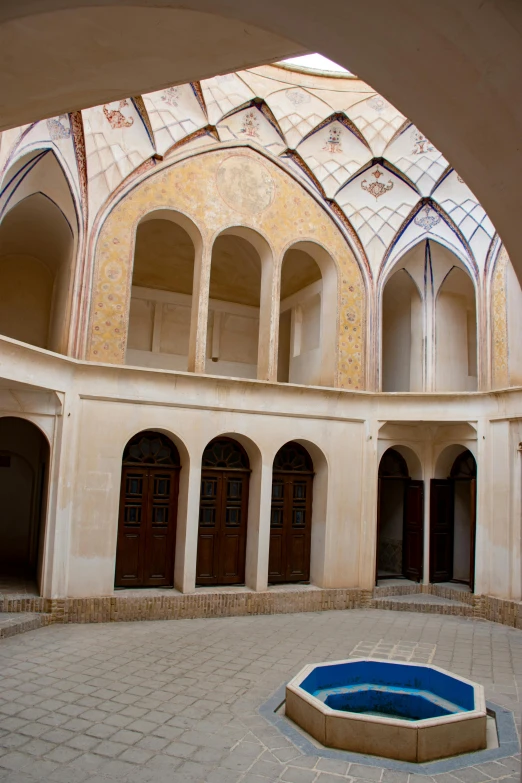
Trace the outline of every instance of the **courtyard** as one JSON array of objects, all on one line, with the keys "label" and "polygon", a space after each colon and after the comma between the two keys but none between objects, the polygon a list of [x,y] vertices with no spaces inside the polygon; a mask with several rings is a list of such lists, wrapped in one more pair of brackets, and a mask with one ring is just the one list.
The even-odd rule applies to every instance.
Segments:
[{"label": "courtyard", "polygon": [[340,659],[356,655],[432,663],[484,684],[487,699],[512,711],[520,731],[519,687],[522,683],[522,632],[502,625],[464,618],[406,612],[354,610],[265,616],[147,622],[48,626],[0,641],[0,782],[5,783],[69,783],[125,781],[132,783],[340,783],[345,780],[378,783],[480,783],[491,780],[520,781],[520,755],[460,768],[433,776],[398,771],[392,763],[381,767],[363,757],[357,762],[304,753],[259,712],[270,696],[308,662]]}]

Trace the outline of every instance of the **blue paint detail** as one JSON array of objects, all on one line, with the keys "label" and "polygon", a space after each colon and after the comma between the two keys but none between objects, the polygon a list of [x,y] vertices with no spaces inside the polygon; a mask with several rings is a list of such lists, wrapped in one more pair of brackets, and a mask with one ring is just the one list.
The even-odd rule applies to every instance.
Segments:
[{"label": "blue paint detail", "polygon": [[284,736],[292,742],[304,755],[341,760],[352,763],[410,773],[433,775],[460,770],[490,761],[500,760],[520,753],[520,744],[512,712],[490,701],[486,702],[488,713],[494,715],[496,722],[499,747],[465,754],[449,759],[422,764],[396,761],[385,758],[326,748],[314,744],[285,717],[276,713],[285,702],[286,684],[282,684],[259,709],[259,713]]},{"label": "blue paint detail", "polygon": [[[348,711],[385,714],[390,717],[401,717],[408,720],[420,720],[474,709],[474,686],[429,667],[369,660],[349,662],[326,666],[316,666],[300,685],[304,691],[320,699],[333,709]],[[339,708],[333,704],[342,704]]]}]

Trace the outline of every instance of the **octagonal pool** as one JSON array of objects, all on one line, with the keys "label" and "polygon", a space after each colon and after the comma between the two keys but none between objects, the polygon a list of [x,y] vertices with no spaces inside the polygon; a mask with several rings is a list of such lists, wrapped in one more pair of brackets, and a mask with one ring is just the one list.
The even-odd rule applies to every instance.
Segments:
[{"label": "octagonal pool", "polygon": [[287,685],[285,714],[326,746],[403,760],[423,762],[486,748],[486,711],[483,687],[435,666],[369,659],[351,659],[346,661],[313,664],[306,667]]}]

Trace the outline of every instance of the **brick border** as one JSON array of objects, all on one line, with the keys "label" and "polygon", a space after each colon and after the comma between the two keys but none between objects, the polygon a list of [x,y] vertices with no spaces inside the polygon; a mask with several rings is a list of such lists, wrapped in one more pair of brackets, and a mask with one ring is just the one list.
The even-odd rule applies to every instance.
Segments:
[{"label": "brick border", "polygon": [[[141,595],[126,596],[124,592],[106,597],[74,599],[50,599],[38,597],[0,595],[0,612],[46,614],[52,623],[88,623],[228,617],[356,609],[383,609],[452,615],[491,621],[522,630],[522,603],[485,595],[476,595],[437,585],[403,585],[398,584],[369,590],[355,588],[335,589],[307,588],[257,592],[253,591],[177,593],[170,595]],[[436,595],[457,602],[462,605],[452,605],[406,602],[394,602],[392,597],[411,593]]]}]

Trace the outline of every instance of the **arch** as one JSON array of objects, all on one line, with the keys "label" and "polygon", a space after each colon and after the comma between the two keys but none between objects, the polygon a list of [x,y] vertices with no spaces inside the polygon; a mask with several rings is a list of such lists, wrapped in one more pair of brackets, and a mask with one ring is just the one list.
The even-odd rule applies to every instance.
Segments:
[{"label": "arch", "polygon": [[36,346],[65,353],[67,342],[67,323],[69,312],[71,269],[74,247],[74,237],[69,224],[58,206],[42,193],[35,193],[21,201],[9,211],[0,224],[0,332],[8,336]]},{"label": "arch", "polygon": [[308,582],[310,578],[310,555],[313,519],[313,464],[311,456],[305,447],[296,441],[289,441],[281,447],[274,457],[272,479],[268,581],[274,583]]},{"label": "arch", "polygon": [[126,364],[166,369],[187,371],[193,314],[193,289],[197,266],[199,266],[202,242],[199,230],[188,217],[174,210],[162,209],[148,212],[137,224],[134,245],[134,256],[126,354]]},{"label": "arch", "polygon": [[421,466],[418,457],[412,449],[400,444],[386,448],[380,459],[378,474],[378,505],[377,528],[376,580],[388,578],[406,578],[418,581],[422,580],[423,562],[423,481],[412,476],[420,476]]},{"label": "arch", "polygon": [[431,483],[430,516],[430,582],[455,582],[464,584],[474,591],[476,522],[477,468],[476,458],[470,450],[461,444],[452,444],[445,447],[438,456],[435,467],[435,477]]},{"label": "arch", "polygon": [[259,232],[245,226],[230,226],[216,236],[212,245],[209,294],[209,324],[211,328],[211,336],[207,350],[206,371],[211,374],[250,378],[257,378],[265,365],[268,348],[266,339],[270,324],[271,278],[273,256],[269,243]]},{"label": "arch", "polygon": [[[183,157],[160,164],[141,178],[132,181],[107,209],[93,248],[94,264],[86,352],[87,358],[99,362],[123,362],[128,314],[131,268],[135,227],[142,217],[154,208],[170,205],[186,214],[204,214],[205,265],[201,281],[206,286],[208,267],[208,254],[212,241],[220,232],[237,224],[239,214],[221,198],[216,179],[217,170],[230,158],[232,147],[201,152],[186,151]],[[242,146],[233,150],[235,156],[245,158],[267,169],[274,184],[272,205],[255,216],[256,231],[263,237],[269,237],[277,254],[300,238],[310,240],[310,226],[320,226],[321,244],[335,261],[339,274],[336,385],[342,388],[363,389],[365,384],[366,300],[362,273],[340,219],[325,212],[319,198],[304,184],[261,151]],[[194,346],[194,367],[202,373],[211,350],[202,350],[207,338],[206,319],[206,293],[203,289],[199,297],[199,329]],[[261,378],[274,379],[275,369],[264,352],[274,343],[273,337],[262,341],[263,347],[258,353],[258,373]],[[304,206],[310,215],[305,222],[302,217]],[[268,329],[260,328],[262,335],[271,331],[268,323]],[[261,307],[261,316],[270,309]],[[283,214],[288,215],[284,221],[277,218]],[[262,286],[265,293],[271,288]]]},{"label": "arch", "polygon": [[383,392],[416,391],[423,391],[423,303],[419,290],[410,273],[405,269],[398,269],[387,281],[383,290],[382,301],[382,363],[381,386]]},{"label": "arch", "polygon": [[47,502],[50,456],[49,442],[41,429],[27,419],[4,415],[0,420],[0,578],[36,582],[39,589],[42,581],[46,531]]},{"label": "arch", "polygon": [[477,312],[475,287],[469,273],[455,264],[445,275],[435,296],[435,390],[440,391],[476,391],[478,387]]},{"label": "arch", "polygon": [[180,456],[175,443],[164,434],[151,430],[144,430],[133,436],[125,446],[122,458],[122,472],[117,547],[115,567],[115,588],[173,586],[179,486]]},{"label": "arch", "polygon": [[282,260],[280,274],[280,302],[277,381],[312,385],[333,386],[335,382],[338,326],[337,322],[338,272],[336,265],[327,251],[315,242],[305,240],[293,243],[285,250]]},{"label": "arch", "polygon": [[196,571],[196,585],[222,585],[241,584],[245,583],[249,499],[250,463],[247,452],[238,439],[224,434],[211,440],[206,446],[202,456],[202,465]]}]

